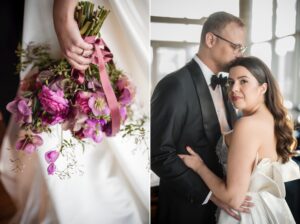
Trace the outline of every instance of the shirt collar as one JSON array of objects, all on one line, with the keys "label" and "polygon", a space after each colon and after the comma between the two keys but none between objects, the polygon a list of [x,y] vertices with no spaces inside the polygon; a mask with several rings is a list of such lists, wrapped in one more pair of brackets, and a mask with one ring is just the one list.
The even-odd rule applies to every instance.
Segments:
[{"label": "shirt collar", "polygon": [[[200,70],[201,69],[207,84],[209,87],[211,80],[211,76],[214,75],[214,74],[209,67],[205,64],[204,63],[196,54],[193,59],[194,59],[196,63],[200,66]],[[222,73],[223,77],[228,77],[228,73],[223,72],[221,72],[217,74],[218,76]]]},{"label": "shirt collar", "polygon": [[203,62],[196,54],[193,59],[194,59],[196,63],[200,66],[200,70],[201,69],[207,84],[208,85],[210,85],[211,76],[215,74],[203,63]]}]

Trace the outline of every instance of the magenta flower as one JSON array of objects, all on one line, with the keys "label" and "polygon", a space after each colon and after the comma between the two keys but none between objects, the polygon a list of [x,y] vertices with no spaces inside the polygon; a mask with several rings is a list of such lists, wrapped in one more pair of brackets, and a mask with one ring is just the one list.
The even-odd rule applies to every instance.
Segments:
[{"label": "magenta flower", "polygon": [[68,104],[68,100],[65,99],[63,91],[59,90],[55,92],[55,91],[50,90],[47,86],[43,85],[42,88],[42,90],[38,95],[40,102],[44,110],[50,114],[54,115],[61,114],[67,114],[69,106]]},{"label": "magenta flower", "polygon": [[123,107],[122,107],[119,109],[121,118],[124,122],[125,121],[127,117],[127,111],[125,106]]},{"label": "magenta flower", "polygon": [[19,150],[24,151],[29,154],[30,154],[35,151],[36,151],[37,147],[42,145],[43,143],[43,142],[42,138],[38,135],[26,135],[24,139],[19,139],[16,143],[16,149]]},{"label": "magenta flower", "polygon": [[44,114],[46,115],[42,115],[42,118],[41,116],[43,124],[48,125],[54,125],[60,123],[61,123],[65,120],[66,116],[61,114],[54,115]]},{"label": "magenta flower", "polygon": [[118,101],[119,101],[121,105],[125,106],[130,104],[132,101],[135,95],[135,89],[134,87],[126,76],[123,76],[117,81],[116,85],[120,93],[120,95]]},{"label": "magenta flower", "polygon": [[132,96],[129,90],[130,89],[124,88],[126,89],[123,89],[119,98],[119,100],[120,104],[124,106],[129,105],[132,101]]},{"label": "magenta flower", "polygon": [[102,141],[103,138],[102,127],[105,123],[105,121],[101,119],[102,120],[91,119],[87,119],[85,123],[85,127],[83,131],[84,137],[93,139],[94,141],[98,143]]},{"label": "magenta flower", "polygon": [[48,164],[53,163],[56,161],[59,156],[59,152],[55,150],[51,150],[45,153],[45,160],[46,160]]},{"label": "magenta flower", "polygon": [[112,134],[112,123],[110,122],[104,125],[102,130],[106,135],[107,136],[111,136]]},{"label": "magenta flower", "polygon": [[50,163],[47,169],[48,175],[53,175],[55,173],[56,169],[56,167],[54,163]]},{"label": "magenta flower", "polygon": [[78,107],[80,111],[86,114],[90,113],[91,112],[91,108],[90,108],[88,103],[90,98],[92,95],[92,93],[90,92],[80,91],[76,93],[75,103]]},{"label": "magenta flower", "polygon": [[55,162],[59,156],[59,152],[55,150],[51,150],[45,153],[45,159],[46,161],[49,165],[47,169],[48,175],[52,175],[54,174],[56,169]]},{"label": "magenta flower", "polygon": [[95,116],[105,115],[109,115],[110,114],[110,110],[107,105],[105,97],[103,93],[98,92],[97,94],[93,94],[93,96],[89,99],[88,104],[90,108]]},{"label": "magenta flower", "polygon": [[16,120],[19,122],[27,123],[31,123],[32,121],[32,111],[30,106],[29,106],[31,103],[31,101],[27,99],[17,98],[15,100],[7,104],[6,109],[13,114],[17,115],[16,116]]}]

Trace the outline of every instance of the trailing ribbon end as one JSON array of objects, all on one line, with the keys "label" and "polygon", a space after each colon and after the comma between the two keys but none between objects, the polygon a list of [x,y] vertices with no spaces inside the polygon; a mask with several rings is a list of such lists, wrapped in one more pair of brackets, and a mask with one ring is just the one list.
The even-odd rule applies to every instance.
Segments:
[{"label": "trailing ribbon end", "polygon": [[92,55],[92,63],[98,66],[100,79],[103,89],[105,95],[107,100],[108,106],[111,112],[112,130],[111,136],[115,136],[118,132],[120,128],[121,118],[119,107],[119,105],[115,94],[110,82],[109,77],[106,71],[105,64],[112,60],[113,56],[109,49],[105,43],[102,38],[98,39],[97,40],[95,36],[89,36],[84,38],[84,40],[88,43],[93,44],[95,50],[93,54]]}]

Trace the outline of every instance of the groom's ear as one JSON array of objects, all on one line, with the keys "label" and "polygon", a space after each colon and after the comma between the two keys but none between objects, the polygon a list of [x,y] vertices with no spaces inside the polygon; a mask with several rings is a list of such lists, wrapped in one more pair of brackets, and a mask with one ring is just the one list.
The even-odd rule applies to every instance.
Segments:
[{"label": "groom's ear", "polygon": [[212,48],[215,43],[216,39],[214,35],[210,32],[208,32],[207,34],[206,32],[205,38],[205,42],[208,48]]}]

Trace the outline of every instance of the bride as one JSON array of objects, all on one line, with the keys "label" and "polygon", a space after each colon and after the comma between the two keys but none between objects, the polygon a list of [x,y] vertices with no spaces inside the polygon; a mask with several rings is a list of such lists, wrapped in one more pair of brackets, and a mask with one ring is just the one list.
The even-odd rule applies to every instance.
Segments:
[{"label": "bride", "polygon": [[[278,224],[285,223],[296,223],[285,200],[284,174],[283,167],[285,163],[293,163],[288,159],[293,155],[292,151],[295,147],[295,141],[291,122],[287,118],[287,113],[282,103],[282,99],[276,83],[270,71],[267,67],[260,59],[253,57],[247,57],[238,59],[229,66],[229,76],[228,83],[230,100],[236,108],[242,111],[243,117],[236,122],[233,132],[225,136],[225,143],[229,146],[228,150],[227,165],[227,176],[226,181],[222,180],[213,173],[205,164],[198,154],[193,151],[190,147],[186,147],[190,155],[179,155],[186,165],[199,174],[215,196],[225,203],[236,209],[241,206],[246,195],[251,196],[254,206],[250,208],[249,213],[240,213],[240,222],[234,219],[222,210],[218,219],[218,223],[226,224],[227,223],[274,223]],[[294,179],[299,178],[299,168],[295,167]]]},{"label": "bride", "polygon": [[[84,175],[74,175],[69,179],[61,180],[56,176],[48,176],[46,163],[44,157],[45,152],[56,147],[61,140],[61,126],[54,127],[51,135],[43,134],[44,145],[38,149],[37,153],[21,158],[22,172],[15,172],[11,170],[18,165],[20,160],[14,150],[18,131],[18,126],[12,118],[2,144],[0,165],[1,179],[6,189],[14,201],[18,210],[11,223],[105,223],[111,224],[120,223],[147,223],[149,215],[149,198],[148,173],[147,166],[148,162],[147,153],[132,153],[134,146],[128,142],[124,142],[120,136],[105,140],[98,145],[86,144],[84,153],[78,149],[78,164]],[[135,85],[142,90],[148,87],[148,75],[147,50],[148,42],[147,25],[148,1],[111,1],[93,0],[96,5],[101,5],[111,11],[100,32],[114,55],[117,65],[135,80]],[[87,57],[91,52],[90,46],[77,40],[81,36],[76,36],[76,30],[67,30],[60,15],[69,10],[73,13],[75,9],[66,5],[67,1],[76,6],[77,0],[55,0],[54,10],[55,30],[52,17],[53,0],[25,0],[23,43],[27,44],[32,41],[36,43],[47,43],[51,49],[52,57],[60,57],[60,50],[72,65],[80,69],[88,63]],[[145,99],[149,99],[147,91],[142,91],[137,94],[142,104],[146,107]],[[70,47],[77,52],[65,53]],[[72,43],[80,44],[79,48],[72,47]],[[25,72],[21,74],[21,80],[27,74]],[[146,114],[149,108],[143,108]],[[54,35],[56,29],[58,38]]]}]

